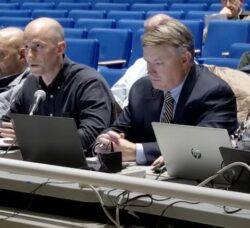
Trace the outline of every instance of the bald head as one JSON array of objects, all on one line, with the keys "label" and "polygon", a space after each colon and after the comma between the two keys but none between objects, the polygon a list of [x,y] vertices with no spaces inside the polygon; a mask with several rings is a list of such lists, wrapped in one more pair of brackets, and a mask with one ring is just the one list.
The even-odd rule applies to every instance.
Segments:
[{"label": "bald head", "polygon": [[23,52],[24,40],[24,33],[21,29],[13,27],[9,27],[0,30],[0,77],[4,77],[10,75],[19,74],[23,72],[26,67],[26,63]]},{"label": "bald head", "polygon": [[171,19],[173,18],[165,14],[157,14],[149,18],[145,21],[144,26],[145,32],[146,32],[153,29],[160,24],[163,20]]},{"label": "bald head", "polygon": [[24,31],[25,57],[32,73],[37,76],[41,76],[46,84],[49,84],[55,78],[59,71],[63,63],[63,56],[65,49],[64,34],[62,26],[55,20],[50,18],[43,18],[45,17],[34,20],[27,25]]},{"label": "bald head", "polygon": [[42,17],[32,21],[26,26],[24,32],[26,38],[27,33],[38,34],[40,38],[43,38],[51,40],[51,41],[60,42],[64,40],[64,32],[62,27],[60,24],[60,23],[53,19],[49,18]]}]

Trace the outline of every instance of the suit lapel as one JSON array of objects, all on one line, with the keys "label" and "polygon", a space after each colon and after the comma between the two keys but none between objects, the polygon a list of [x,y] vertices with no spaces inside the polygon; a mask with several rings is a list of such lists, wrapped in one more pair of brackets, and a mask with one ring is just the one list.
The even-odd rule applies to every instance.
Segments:
[{"label": "suit lapel", "polygon": [[194,64],[190,70],[190,71],[186,79],[180,94],[178,102],[176,108],[173,122],[176,123],[178,123],[183,115],[183,112],[182,114],[184,107],[185,109],[187,108],[186,105],[185,105],[192,92],[193,88],[196,83],[198,77],[196,64]]},{"label": "suit lapel", "polygon": [[146,128],[149,127],[151,128],[151,122],[156,121],[154,122],[159,122],[161,112],[164,96],[162,91],[151,88],[151,93],[149,96],[145,97],[145,103],[143,112],[145,112],[144,119],[145,117],[144,122],[146,126],[147,124]]}]

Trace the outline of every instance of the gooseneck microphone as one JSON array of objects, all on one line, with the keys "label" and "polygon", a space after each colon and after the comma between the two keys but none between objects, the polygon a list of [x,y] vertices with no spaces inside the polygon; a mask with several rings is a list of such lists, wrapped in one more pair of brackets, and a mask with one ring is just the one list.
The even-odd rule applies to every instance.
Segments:
[{"label": "gooseneck microphone", "polygon": [[30,112],[29,115],[33,115],[41,101],[44,101],[46,98],[46,94],[44,90],[37,90],[34,94],[34,102],[33,104]]}]

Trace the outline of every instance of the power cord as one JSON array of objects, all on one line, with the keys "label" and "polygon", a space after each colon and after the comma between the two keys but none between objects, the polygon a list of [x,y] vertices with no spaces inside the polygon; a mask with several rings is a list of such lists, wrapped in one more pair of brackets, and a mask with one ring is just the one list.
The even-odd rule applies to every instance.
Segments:
[{"label": "power cord", "polygon": [[18,140],[14,139],[11,144],[7,147],[6,151],[2,154],[1,154],[0,158],[1,156],[2,158],[6,156],[10,150],[10,148],[11,150],[16,143],[17,141]]}]

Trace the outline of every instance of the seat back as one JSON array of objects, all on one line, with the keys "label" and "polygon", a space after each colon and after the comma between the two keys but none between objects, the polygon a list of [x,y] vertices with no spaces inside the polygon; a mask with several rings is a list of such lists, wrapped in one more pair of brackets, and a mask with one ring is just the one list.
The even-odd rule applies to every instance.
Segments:
[{"label": "seat back", "polygon": [[68,17],[72,18],[76,21],[81,18],[89,18],[98,19],[105,18],[106,12],[102,10],[70,10],[69,13]]},{"label": "seat back", "polygon": [[144,11],[124,11],[116,10],[112,10],[108,12],[107,17],[107,18],[111,19],[115,19],[117,21],[121,19],[135,19],[139,20],[144,19],[145,15]]},{"label": "seat back", "polygon": [[37,9],[32,11],[32,17],[35,18],[43,17],[58,18],[62,18],[67,17],[68,13],[68,11],[66,10],[43,10]]},{"label": "seat back", "polygon": [[115,26],[115,20],[111,19],[95,19],[89,18],[91,19],[84,18],[80,18],[82,19],[78,19],[75,24],[75,28],[83,28],[87,30],[89,30],[95,28],[114,28]]},{"label": "seat back", "polygon": [[148,11],[146,14],[146,18],[148,18],[154,15],[161,13],[165,14],[176,19],[183,19],[185,15],[184,11],[183,10],[179,10],[177,11]]},{"label": "seat back", "polygon": [[203,28],[203,24],[204,24],[202,20],[181,20],[181,21],[191,32],[193,36],[194,41],[194,45],[195,49],[201,51],[202,47]]},{"label": "seat back", "polygon": [[0,17],[30,17],[31,15],[31,10],[22,10],[18,9],[20,10],[12,9],[8,9],[4,10],[0,10]]},{"label": "seat back", "polygon": [[65,52],[69,58],[78,63],[84,64],[92,67],[97,69],[99,52],[99,44],[97,40],[95,39],[79,39],[67,38],[65,39],[66,43],[66,50]]},{"label": "seat back", "polygon": [[28,9],[32,10],[39,9],[54,9],[55,7],[55,3],[53,2],[49,2],[45,3],[41,2],[24,2],[24,3],[20,5],[20,9]]},{"label": "seat back", "polygon": [[96,3],[93,7],[94,10],[106,10],[104,11],[108,12],[112,10],[129,10],[129,8],[130,4],[126,3]]},{"label": "seat back", "polygon": [[107,29],[98,28],[94,29],[91,29],[88,34],[88,38],[95,39],[99,41],[100,46],[100,50],[99,61],[108,61],[121,60],[125,60],[126,62],[125,66],[126,65],[129,59],[131,50],[132,40],[132,31],[127,29]]},{"label": "seat back", "polygon": [[80,39],[87,38],[88,31],[86,29],[76,28],[64,28],[64,34],[65,38],[73,38]]},{"label": "seat back", "polygon": [[224,54],[229,52],[229,47],[230,49],[231,44],[238,42],[247,43],[249,40],[249,33],[250,25],[249,21],[235,20],[214,20],[214,21],[209,22],[207,35],[205,43],[203,47],[202,53],[202,57],[222,57]]},{"label": "seat back", "polygon": [[250,51],[250,43],[234,43],[230,46],[229,51],[229,57],[234,58],[241,58],[241,57],[244,52]]},{"label": "seat back", "polygon": [[25,27],[28,23],[32,21],[32,18],[28,17],[0,17],[0,27],[7,27],[12,26],[21,27]]},{"label": "seat back", "polygon": [[56,7],[56,9],[60,10],[64,9],[65,10],[78,10],[76,9],[81,10],[86,10],[91,9],[91,3],[89,2],[82,3],[78,3],[72,2],[74,3],[68,2],[59,2]]},{"label": "seat back", "polygon": [[156,4],[158,3],[150,3],[146,4],[140,3],[135,3],[131,5],[131,10],[138,11],[144,11],[146,12],[151,10],[160,11],[164,11],[168,9],[168,5],[166,4],[160,3]]}]

